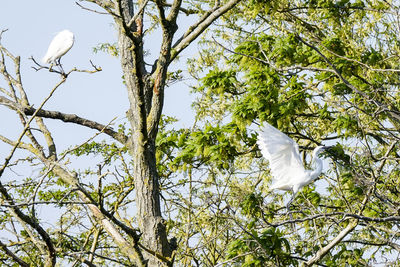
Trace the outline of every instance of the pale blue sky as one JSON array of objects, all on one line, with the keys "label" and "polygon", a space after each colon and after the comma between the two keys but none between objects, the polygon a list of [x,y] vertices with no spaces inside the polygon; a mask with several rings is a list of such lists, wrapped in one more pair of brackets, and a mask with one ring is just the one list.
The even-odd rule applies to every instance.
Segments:
[{"label": "pale blue sky", "polygon": [[[15,0],[2,1],[0,12],[0,29],[9,29],[3,35],[2,44],[6,47],[15,55],[21,55],[22,74],[24,85],[31,103],[37,108],[59,79],[56,75],[44,70],[37,72],[30,67],[34,65],[28,58],[32,56],[39,60],[43,57],[51,40],[56,33],[64,29],[70,29],[75,35],[75,43],[72,49],[61,59],[65,70],[75,67],[80,68],[90,68],[89,59],[95,64],[102,67],[103,71],[95,74],[74,73],[69,77],[67,82],[59,88],[51,100],[45,105],[45,109],[71,113],[106,124],[114,118],[118,116],[117,123],[122,122],[128,107],[127,94],[121,80],[122,74],[118,59],[104,53],[94,54],[92,49],[100,43],[115,43],[117,36],[111,17],[106,15],[101,15],[84,10],[77,6],[74,1],[48,0],[29,1]],[[194,97],[189,95],[189,87],[182,82],[166,89],[166,99],[164,107],[164,114],[170,115],[182,118],[182,125],[190,126],[193,119],[193,114],[189,108]],[[52,120],[45,120],[55,136],[59,151],[90,137],[96,131],[89,131],[85,128]],[[14,112],[0,106],[0,133],[10,138],[18,136],[22,128]],[[144,44],[149,49],[150,55],[147,61],[152,64],[152,57],[157,56],[160,39],[154,38]],[[2,162],[10,147],[0,143],[0,158]],[[194,46],[183,53],[183,57],[193,55],[197,51]],[[0,78],[0,86],[5,86],[4,81]],[[182,64],[186,61],[182,60],[177,64]],[[87,7],[95,7],[86,3]],[[18,127],[14,126],[17,120]],[[180,27],[181,32],[185,27]]]},{"label": "pale blue sky", "polygon": [[[45,104],[45,109],[75,114],[105,124],[117,117],[115,126],[125,121],[125,113],[129,107],[126,90],[122,82],[122,74],[119,59],[102,52],[94,54],[92,49],[101,43],[113,43],[117,41],[117,34],[110,16],[93,13],[82,9],[76,5],[74,0],[40,0],[34,1],[8,0],[1,3],[0,14],[0,29],[9,29],[3,34],[2,43],[12,54],[21,56],[21,69],[24,86],[31,104],[37,108],[59,80],[58,76],[45,70],[37,72],[31,68],[34,64],[28,58],[32,56],[39,61],[45,54],[50,42],[57,32],[66,29],[71,30],[75,36],[75,42],[72,48],[61,60],[66,71],[74,67],[81,69],[90,68],[90,59],[95,64],[102,67],[103,71],[92,75],[84,73],[73,73],[68,79],[56,92],[50,101]],[[177,83],[166,89],[164,109],[164,113],[181,119],[177,126],[183,126],[190,127],[194,119],[190,104],[195,97],[189,94],[190,89],[186,82]],[[85,141],[97,132],[84,127],[49,119],[44,120],[52,133],[59,153]],[[14,140],[20,135],[22,128],[16,113],[0,105],[0,134]],[[37,179],[41,174],[41,166],[31,166],[27,164],[20,164],[11,171],[7,171],[1,178],[3,183],[14,179],[19,183],[26,177]],[[150,54],[146,61],[152,64],[158,53],[161,40],[155,36],[145,42],[145,48]],[[74,161],[68,168],[82,169],[93,168],[100,160],[90,156],[85,158]],[[46,226],[55,222],[54,212],[59,212],[48,206],[39,206],[38,211]],[[192,56],[197,52],[196,46],[193,45],[182,53],[180,62],[173,64],[172,68],[184,67],[185,57]],[[0,167],[4,162],[5,158],[10,153],[11,147],[0,141]],[[27,156],[26,151],[17,150],[12,160]],[[109,139],[107,135],[102,135],[95,140]],[[190,23],[185,23],[185,27],[181,26],[180,31],[186,30]],[[4,80],[0,77],[0,86],[6,87]],[[4,231],[0,233],[0,238],[5,235]],[[9,64],[9,71],[14,68]],[[185,21],[189,19],[184,16]]]}]

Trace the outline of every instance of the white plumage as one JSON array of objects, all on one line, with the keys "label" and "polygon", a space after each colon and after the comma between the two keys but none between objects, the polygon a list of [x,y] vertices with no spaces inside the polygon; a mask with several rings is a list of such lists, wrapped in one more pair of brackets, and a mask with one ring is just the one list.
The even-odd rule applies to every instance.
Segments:
[{"label": "white plumage", "polygon": [[289,206],[297,192],[303,187],[314,181],[322,173],[322,161],[319,157],[320,152],[329,147],[317,146],[313,152],[313,170],[306,170],[303,165],[297,143],[286,135],[267,123],[259,131],[257,143],[263,156],[268,160],[271,172],[273,178],[271,188],[293,192],[293,198],[286,204]]},{"label": "white plumage", "polygon": [[70,50],[74,43],[74,36],[72,32],[68,30],[63,30],[56,35],[51,42],[47,51],[46,55],[43,57],[42,62],[46,64],[55,63],[55,64],[60,63],[56,61],[58,60]]}]

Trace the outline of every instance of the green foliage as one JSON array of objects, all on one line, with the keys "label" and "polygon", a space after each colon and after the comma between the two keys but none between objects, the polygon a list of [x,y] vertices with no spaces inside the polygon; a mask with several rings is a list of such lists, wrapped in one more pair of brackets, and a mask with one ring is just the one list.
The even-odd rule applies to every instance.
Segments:
[{"label": "green foliage", "polygon": [[340,245],[338,248],[338,253],[336,254],[331,258],[327,260],[326,264],[330,266],[341,266],[345,265],[354,266],[364,266],[368,263],[363,259],[362,260],[363,253],[361,249],[349,249],[344,245]]},{"label": "green foliage", "polygon": [[108,43],[103,43],[99,44],[95,47],[93,47],[93,52],[95,53],[104,52],[114,57],[118,57],[119,54],[118,47],[117,43],[112,44]]},{"label": "green foliage", "polygon": [[[398,6],[382,1],[369,2],[363,1],[260,1],[247,1],[240,9],[242,20],[233,21],[228,18],[226,24],[230,30],[213,32],[213,38],[221,37],[225,42],[223,47],[216,48],[215,44],[204,41],[207,56],[208,63],[197,73],[204,73],[194,91],[199,97],[194,106],[199,119],[204,122],[203,132],[194,134],[197,146],[192,143],[185,143],[185,147],[193,156],[202,158],[201,164],[214,167],[205,157],[209,156],[206,144],[217,144],[215,130],[210,135],[208,122],[217,122],[217,128],[229,132],[224,126],[235,125],[240,132],[251,131],[266,120],[293,138],[300,146],[300,151],[309,150],[322,143],[337,143],[325,156],[330,164],[324,170],[323,179],[305,188],[296,196],[290,216],[284,212],[284,204],[290,196],[281,192],[271,192],[268,187],[270,178],[264,161],[258,161],[253,150],[248,150],[247,158],[241,153],[224,153],[214,149],[225,156],[218,159],[229,163],[230,179],[229,187],[232,194],[228,198],[229,204],[236,213],[230,215],[243,231],[239,239],[232,238],[227,255],[228,262],[244,266],[275,266],[298,265],[310,259],[323,247],[330,243],[348,224],[348,219],[342,222],[344,214],[361,214],[374,219],[397,214],[390,203],[397,201],[398,166],[397,147],[399,124],[399,95],[397,91],[400,80],[398,74],[399,60],[398,32],[392,22],[399,20],[393,15]],[[363,266],[372,262],[385,251],[385,246],[374,245],[375,230],[379,232],[379,240],[385,243],[394,225],[360,220],[358,227],[345,237],[352,242],[339,242],[319,263],[331,266]],[[263,229],[285,232],[287,246],[280,244],[275,247],[261,242]],[[256,150],[251,132],[246,140],[239,135],[231,135],[232,151],[245,144]],[[273,261],[270,255],[278,255],[280,250],[288,253],[279,258],[282,262]],[[250,165],[239,165],[241,157],[248,161]],[[291,220],[297,220],[294,224],[297,230],[293,233]],[[310,156],[303,155],[306,164],[310,162]],[[219,158],[214,156],[212,163]]]},{"label": "green foliage", "polygon": [[[399,137],[400,127],[399,60],[400,56],[398,3],[385,1],[341,0],[268,1],[251,0],[242,2],[210,29],[199,43],[200,57],[188,61],[188,71],[194,78],[193,93],[197,98],[193,104],[195,123],[191,127],[179,128],[178,119],[166,116],[161,117],[155,142],[155,155],[162,199],[161,204],[168,234],[179,241],[174,257],[176,266],[300,266],[317,255],[325,247],[334,241],[352,221],[358,224],[316,263],[327,266],[365,266],[384,261],[385,257],[398,257],[398,207],[400,202]],[[62,254],[79,255],[81,261],[98,233],[97,250],[104,258],[97,257],[96,265],[109,264],[108,257],[121,264],[132,265],[116,247],[114,242],[95,220],[88,219],[84,206],[79,203],[75,189],[67,185],[51,169],[41,168],[37,177],[33,176],[6,183],[14,198],[22,203],[28,198],[59,209],[61,214],[54,223],[57,227],[52,236],[65,262],[77,261]],[[76,168],[73,174],[79,179],[90,197],[117,220],[133,228],[137,229],[134,180],[142,177],[135,177],[128,148],[113,142],[95,139],[66,151],[60,163],[83,162],[88,158],[99,163],[94,167]],[[324,169],[320,179],[305,187],[296,195],[288,213],[285,205],[292,194],[270,189],[269,163],[261,157],[256,141],[256,130],[264,121],[272,124],[296,141],[306,166],[312,166],[308,152],[320,144],[336,145],[324,154]],[[30,241],[29,229],[16,228],[16,235],[22,240],[17,253],[32,266],[42,266],[42,254]],[[182,12],[204,14],[216,1],[184,1]],[[3,229],[11,230],[16,222],[11,215],[2,211],[0,218]],[[180,82],[187,73],[181,69],[167,74],[167,83]],[[93,49],[118,56],[117,44],[101,44]],[[36,205],[22,205],[20,209],[34,217],[41,211]],[[152,15],[146,34],[160,27],[160,21]],[[118,127],[118,132],[132,137],[129,127],[123,124]],[[155,4],[151,1],[147,4],[153,9]],[[8,257],[1,251],[0,258]]]},{"label": "green foliage", "polygon": [[183,149],[176,157],[173,163],[176,166],[180,165],[187,166],[184,164],[192,164],[195,162],[209,163],[219,169],[229,169],[233,162],[236,154],[238,154],[236,140],[237,136],[246,136],[237,125],[232,123],[223,126],[223,127],[207,124],[204,129],[197,131],[192,131],[188,136],[184,132],[182,137],[178,137],[181,142],[178,142]]},{"label": "green foliage", "polygon": [[113,143],[109,144],[104,141],[100,142],[93,141],[89,143],[85,143],[77,148],[76,148],[71,151],[71,155],[80,156],[84,155],[88,156],[89,155],[96,155],[100,154],[105,160],[106,165],[107,164],[111,164],[114,159],[121,153],[123,153],[121,154],[127,153],[127,147],[121,147],[115,143]]},{"label": "green foliage", "polygon": [[250,217],[258,217],[262,215],[261,212],[260,205],[262,202],[262,196],[259,194],[257,195],[253,193],[246,195],[240,204],[240,207],[242,211],[242,213]]},{"label": "green foliage", "polygon": [[207,95],[217,94],[231,93],[229,92],[235,93],[235,85],[237,84],[236,73],[233,71],[223,71],[218,69],[214,69],[209,72],[203,79],[203,85],[198,91],[205,89]]},{"label": "green foliage", "polygon": [[[258,233],[253,230],[250,234],[243,236],[243,239],[233,241],[229,246],[227,254],[227,259],[235,258],[235,262],[240,262],[241,266],[251,267],[264,266],[282,266],[295,264],[295,261],[290,258],[290,243],[285,239],[280,231],[273,228],[267,228]],[[259,251],[256,253],[250,253],[248,252]]]}]

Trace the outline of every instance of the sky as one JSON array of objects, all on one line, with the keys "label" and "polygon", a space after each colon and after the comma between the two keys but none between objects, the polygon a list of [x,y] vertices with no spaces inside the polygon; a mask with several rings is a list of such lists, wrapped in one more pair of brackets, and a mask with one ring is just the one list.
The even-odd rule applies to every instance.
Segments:
[{"label": "sky", "polygon": [[[75,33],[75,43],[73,47],[62,59],[64,70],[74,67],[91,69],[89,59],[96,65],[101,66],[103,71],[95,74],[73,73],[44,107],[45,109],[71,113],[105,124],[116,118],[116,125],[125,121],[125,113],[128,108],[127,94],[121,78],[122,74],[119,59],[102,52],[94,54],[92,49],[101,43],[114,43],[117,39],[117,34],[114,27],[112,18],[107,15],[102,15],[84,10],[73,1],[49,0],[31,1],[11,0],[3,2],[0,11],[0,29],[9,29],[3,34],[2,43],[15,55],[20,55],[24,85],[31,103],[38,107],[43,100],[59,80],[59,76],[44,70],[37,72],[32,68],[33,64],[28,58],[32,56],[38,60],[43,57],[50,42],[56,33],[64,29],[68,29]],[[190,88],[185,82],[180,82],[166,89],[164,109],[164,114],[177,117],[180,121],[177,126],[191,127],[194,119],[194,114],[190,107],[195,96],[189,94]],[[44,120],[54,135],[58,151],[62,151],[86,140],[92,136],[96,131],[50,119]],[[7,137],[17,139],[22,129],[20,123],[14,112],[0,105],[0,133]],[[153,62],[158,53],[161,40],[155,35],[149,41],[145,42],[145,47],[150,52],[146,62]],[[184,67],[185,57],[192,56],[198,52],[194,43],[191,47],[183,52],[182,59],[171,67]],[[0,142],[0,165],[9,152],[11,147]],[[190,24],[186,22],[180,24],[179,31],[183,31]],[[84,168],[87,162],[74,166]],[[2,79],[0,79],[0,86],[4,86]],[[31,173],[37,170],[26,170]],[[86,3],[87,7],[95,7]]]},{"label": "sky", "polygon": [[[125,114],[128,108],[128,102],[126,90],[122,82],[122,72],[118,58],[114,57],[102,52],[95,54],[92,49],[102,43],[115,43],[117,39],[117,34],[111,17],[84,10],[73,1],[49,0],[30,1],[14,0],[2,1],[0,12],[0,30],[9,29],[3,34],[2,43],[12,54],[21,56],[21,66],[23,83],[30,102],[37,108],[59,80],[59,76],[44,70],[36,72],[32,67],[33,63],[29,57],[39,60],[45,55],[48,46],[53,37],[62,30],[67,29],[71,30],[75,36],[75,42],[73,47],[62,59],[63,66],[66,71],[74,67],[81,69],[91,69],[90,60],[96,65],[101,67],[103,71],[95,74],[73,73],[43,108],[49,110],[55,110],[65,113],[72,113],[105,124],[116,118],[116,124],[124,122]],[[164,114],[180,118],[180,125],[189,127],[193,121],[193,113],[191,109],[191,103],[195,96],[189,94],[190,89],[187,83],[181,82],[166,89],[164,109]],[[83,127],[47,119],[45,121],[54,135],[58,150],[61,151],[90,137],[96,132]],[[22,128],[14,112],[0,105],[0,134],[15,139],[20,133]],[[153,62],[158,53],[161,40],[155,32],[145,44],[145,48],[150,52],[146,62]],[[194,55],[197,51],[193,44],[192,47],[183,53],[182,58],[173,68],[183,66],[185,57]],[[0,143],[0,161],[4,159],[11,147]],[[89,3],[79,2],[90,8],[96,7]],[[0,86],[6,86],[2,78],[0,80]]]},{"label": "sky", "polygon": [[[2,37],[2,43],[12,54],[21,56],[21,67],[24,86],[31,104],[37,108],[59,80],[59,76],[44,70],[37,72],[32,68],[33,64],[28,58],[32,56],[39,61],[44,55],[50,42],[57,32],[66,29],[71,30],[75,36],[75,43],[73,47],[62,59],[64,69],[68,70],[74,67],[81,69],[90,69],[90,59],[96,65],[101,67],[104,71],[90,75],[85,73],[73,73],[63,85],[58,89],[53,97],[44,107],[46,109],[75,114],[105,124],[116,118],[116,124],[124,122],[125,114],[128,108],[127,94],[121,78],[122,74],[119,59],[101,52],[97,54],[93,54],[93,48],[102,43],[114,43],[118,39],[111,16],[97,14],[80,8],[74,1],[58,0],[38,0],[34,1],[10,0],[2,0],[0,8],[0,30],[9,29]],[[193,121],[193,112],[191,106],[194,96],[189,94],[190,88],[186,83],[180,82],[166,89],[164,109],[164,114],[177,117],[181,120],[179,125],[189,127]],[[92,136],[96,132],[83,127],[47,119],[46,123],[54,135],[59,152],[83,141]],[[0,105],[0,134],[12,139],[16,139],[22,129],[18,119],[14,112]],[[150,54],[147,62],[152,62],[158,52],[161,40],[155,36],[144,45]],[[196,47],[193,45],[182,53],[180,62],[176,63],[173,67],[183,66],[185,57],[192,56],[197,53]],[[4,159],[9,153],[11,147],[0,142],[0,164],[4,164]],[[39,169],[27,169],[20,172],[38,173]],[[5,87],[4,81],[0,77],[0,86]],[[94,5],[84,4],[90,8]],[[181,25],[179,31],[185,30]],[[186,26],[191,23],[182,23]],[[22,154],[18,152],[15,157]]]},{"label": "sky", "polygon": [[[105,124],[115,119],[115,126],[126,121],[125,115],[129,105],[126,89],[122,82],[122,73],[119,59],[102,52],[95,54],[92,49],[102,43],[115,43],[117,39],[117,34],[111,17],[84,10],[73,1],[49,0],[26,1],[18,0],[1,1],[0,16],[0,30],[9,29],[3,34],[1,42],[13,55],[21,57],[21,71],[23,84],[31,104],[35,107],[39,106],[60,79],[59,75],[43,70],[37,72],[31,67],[35,64],[28,58],[33,57],[38,61],[44,56],[51,41],[56,34],[64,29],[68,29],[74,33],[75,39],[74,47],[62,58],[63,69],[67,71],[75,67],[79,69],[91,69],[90,59],[96,66],[101,66],[102,71],[94,74],[80,73],[73,73],[68,77],[67,82],[60,87],[49,101],[45,104],[44,109],[70,113]],[[187,81],[174,84],[170,87],[166,88],[163,114],[176,117],[181,120],[175,127],[190,127],[194,120],[194,113],[191,109],[191,104],[194,99]],[[52,133],[59,153],[84,142],[98,132],[84,127],[45,118],[45,123]],[[15,141],[23,129],[15,112],[0,105],[0,134]],[[11,170],[7,170],[1,178],[3,183],[15,180],[19,183],[26,177],[41,179],[41,166],[32,166],[28,164],[20,164]],[[149,54],[145,61],[152,63],[157,56],[161,42],[156,30],[145,44],[145,48]],[[50,206],[38,207],[39,215],[47,227],[55,222],[54,212],[60,212]],[[100,160],[90,156],[83,159],[76,160],[67,167],[76,169],[84,169],[95,166]],[[195,55],[197,51],[196,46],[192,45],[181,54],[181,60],[170,66],[174,69],[184,67],[186,57]],[[2,166],[12,147],[0,141],[0,166]],[[25,158],[28,153],[22,150],[17,150],[12,161],[21,158]],[[111,140],[107,135],[101,135],[96,140]],[[0,87],[8,87],[0,75]],[[1,231],[0,238],[6,238],[7,233]],[[13,66],[9,63],[8,69],[13,71]],[[188,20],[183,25],[191,25]],[[186,28],[181,27],[180,34]],[[87,8],[95,5],[86,4]]]}]

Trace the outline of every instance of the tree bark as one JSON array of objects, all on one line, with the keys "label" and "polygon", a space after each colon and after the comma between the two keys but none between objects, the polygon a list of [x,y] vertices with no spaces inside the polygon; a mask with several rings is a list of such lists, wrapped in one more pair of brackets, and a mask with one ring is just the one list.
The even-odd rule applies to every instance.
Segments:
[{"label": "tree bark", "polygon": [[[128,93],[130,105],[128,116],[132,131],[132,142],[130,142],[129,151],[133,158],[133,170],[135,178],[135,183],[137,218],[138,225],[142,235],[141,241],[145,247],[145,251],[154,255],[147,255],[149,266],[161,266],[162,264],[158,259],[160,256],[166,258],[171,257],[172,251],[169,245],[165,225],[162,220],[160,204],[159,179],[156,167],[155,146],[155,138],[157,131],[159,118],[150,118],[154,112],[160,116],[162,108],[162,96],[159,90],[157,96],[154,96],[154,81],[149,73],[145,69],[143,48],[142,31],[141,27],[142,23],[143,15],[139,14],[134,24],[128,29],[128,23],[134,15],[133,12],[132,1],[122,0],[121,3],[120,12],[122,19],[118,22],[119,30],[119,48],[122,68]],[[161,98],[159,101],[154,101],[153,97]],[[154,120],[158,122],[154,125],[150,122]],[[147,127],[149,122],[152,127]]]},{"label": "tree bark", "polygon": [[[186,33],[174,45],[174,50],[172,54],[172,41],[178,27],[176,21],[182,1],[175,0],[166,14],[164,2],[159,0],[154,1],[158,10],[161,27],[163,32],[160,53],[150,72],[146,71],[144,59],[143,46],[143,8],[139,8],[138,13],[134,14],[132,1],[126,0],[119,0],[116,6],[118,16],[115,20],[119,28],[119,48],[122,68],[127,89],[130,106],[128,113],[128,119],[131,125],[132,136],[128,146],[133,159],[135,182],[137,216],[138,225],[142,235],[141,241],[144,245],[147,253],[153,254],[149,259],[149,266],[161,266],[162,264],[157,258],[167,258],[171,265],[170,257],[174,248],[168,243],[166,228],[161,215],[159,180],[156,166],[155,147],[155,142],[164,101],[164,89],[169,65],[173,59],[219,17],[234,7],[241,0],[232,0],[221,6],[218,0],[215,7]],[[139,1],[139,6],[144,5],[148,2]]]},{"label": "tree bark", "polygon": [[358,224],[358,220],[354,220],[349,223],[346,228],[343,229],[329,244],[322,248],[310,259],[305,263],[305,266],[311,266],[319,261],[334,247],[345,237],[352,231],[353,231]]}]

